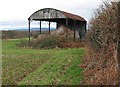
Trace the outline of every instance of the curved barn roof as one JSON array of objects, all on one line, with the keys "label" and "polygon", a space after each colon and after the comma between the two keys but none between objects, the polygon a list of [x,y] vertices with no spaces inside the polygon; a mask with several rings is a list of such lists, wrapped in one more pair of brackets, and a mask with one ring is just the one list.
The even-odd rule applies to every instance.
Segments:
[{"label": "curved barn roof", "polygon": [[85,19],[77,15],[76,15],[62,11],[56,9],[50,8],[43,8],[45,9],[41,9],[33,13],[28,19],[31,20],[35,20],[48,19],[58,19],[65,18],[66,19],[67,18],[81,21],[87,21]]}]

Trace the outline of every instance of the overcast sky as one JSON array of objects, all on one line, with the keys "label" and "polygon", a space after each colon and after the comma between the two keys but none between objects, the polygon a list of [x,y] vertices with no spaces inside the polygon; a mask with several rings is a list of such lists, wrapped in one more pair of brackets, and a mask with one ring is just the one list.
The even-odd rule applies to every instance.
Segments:
[{"label": "overcast sky", "polygon": [[[78,15],[84,18],[85,18],[88,22],[91,17],[92,17],[94,10],[94,9],[98,8],[102,1],[103,0],[1,0],[0,5],[0,29],[7,28],[16,28],[27,27],[27,20],[30,15],[36,11],[43,8],[53,8],[64,11],[74,14]],[[44,23],[43,26],[45,26]]]}]

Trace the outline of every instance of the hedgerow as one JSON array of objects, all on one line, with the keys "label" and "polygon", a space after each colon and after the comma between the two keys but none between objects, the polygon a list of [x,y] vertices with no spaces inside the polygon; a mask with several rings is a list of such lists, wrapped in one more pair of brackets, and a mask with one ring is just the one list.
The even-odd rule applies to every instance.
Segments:
[{"label": "hedgerow", "polygon": [[87,82],[90,82],[87,84],[98,85],[113,85],[117,84],[117,67],[116,53],[117,39],[116,32],[118,24],[118,13],[117,2],[105,2],[95,11],[95,15],[94,16],[90,21],[89,25],[89,29],[86,35],[86,48],[87,52],[86,53],[86,57],[83,61],[85,62],[86,66],[86,68],[84,76],[87,77]]}]

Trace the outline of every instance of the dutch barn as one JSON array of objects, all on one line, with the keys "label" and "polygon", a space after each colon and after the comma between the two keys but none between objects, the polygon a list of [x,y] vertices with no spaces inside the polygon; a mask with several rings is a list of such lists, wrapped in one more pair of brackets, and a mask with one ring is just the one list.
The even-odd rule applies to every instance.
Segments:
[{"label": "dutch barn", "polygon": [[[74,41],[76,40],[75,36],[76,34],[76,30],[79,34],[80,39],[84,38],[84,37],[86,33],[86,23],[87,23],[85,19],[77,15],[76,15],[62,11],[56,9],[50,8],[43,8],[45,9],[41,9],[35,12],[28,18],[29,24],[29,42],[30,40],[30,25],[31,21],[39,21],[40,23],[40,35],[41,33],[41,21],[48,21],[49,23],[49,35],[50,33],[50,22],[56,22],[56,24],[57,28],[61,26],[62,25],[63,25],[68,28],[72,30],[74,33]],[[68,30],[66,28],[66,38],[68,37],[68,33],[67,35]]]}]

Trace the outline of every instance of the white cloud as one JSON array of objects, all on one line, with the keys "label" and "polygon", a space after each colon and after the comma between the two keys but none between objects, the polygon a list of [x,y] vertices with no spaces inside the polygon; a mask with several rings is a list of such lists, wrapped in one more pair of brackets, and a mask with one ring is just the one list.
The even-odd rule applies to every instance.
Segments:
[{"label": "white cloud", "polygon": [[100,5],[101,1],[102,0],[1,0],[0,7],[0,26],[4,26],[2,25],[8,26],[6,25],[11,26],[9,25],[14,26],[19,26],[24,25],[24,26],[26,25],[27,27],[27,20],[30,15],[34,12],[40,9],[45,8],[53,8],[65,11],[71,13],[79,15],[83,17],[87,20],[89,20],[92,14],[93,10],[94,9],[98,7]]}]

